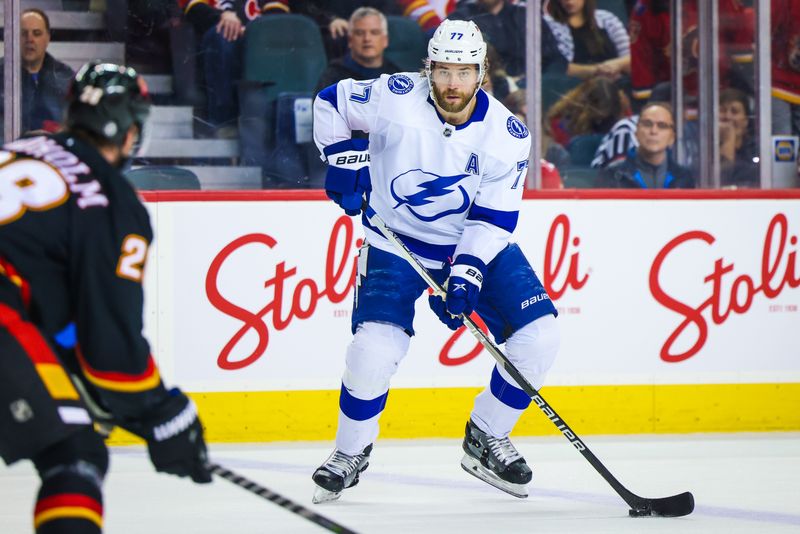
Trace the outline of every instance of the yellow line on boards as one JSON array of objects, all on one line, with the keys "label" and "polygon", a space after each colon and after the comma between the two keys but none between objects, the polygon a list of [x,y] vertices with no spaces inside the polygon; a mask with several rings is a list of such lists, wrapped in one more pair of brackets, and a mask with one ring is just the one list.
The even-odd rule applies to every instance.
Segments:
[{"label": "yellow line on boards", "polygon": [[[579,435],[761,431],[800,431],[800,383],[781,384],[703,384],[681,385],[559,386],[543,387],[541,394]],[[206,439],[210,442],[252,442],[333,440],[335,436],[339,391],[280,391],[276,392],[222,392],[189,394],[196,402],[206,430]],[[410,388],[391,390],[381,421],[381,438],[460,438],[479,388]],[[514,431],[515,436],[554,435],[559,431],[533,404],[523,415]],[[110,445],[132,444],[138,441],[129,434],[116,429],[109,440]]]}]

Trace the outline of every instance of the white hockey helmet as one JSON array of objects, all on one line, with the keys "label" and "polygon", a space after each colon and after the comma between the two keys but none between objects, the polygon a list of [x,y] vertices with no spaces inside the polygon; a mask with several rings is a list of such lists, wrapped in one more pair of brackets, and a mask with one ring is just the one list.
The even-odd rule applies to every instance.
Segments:
[{"label": "white hockey helmet", "polygon": [[434,62],[462,64],[473,64],[478,65],[479,71],[478,81],[475,94],[481,86],[485,73],[485,61],[487,50],[487,46],[477,25],[473,21],[453,20],[443,20],[428,43],[428,56],[425,66],[425,73],[429,81],[431,96],[436,101],[433,89],[433,84],[431,78],[431,64]]},{"label": "white hockey helmet", "polygon": [[428,60],[434,62],[476,64],[482,66],[486,56],[487,46],[477,25],[473,21],[455,20],[444,20],[438,27],[428,44]]}]

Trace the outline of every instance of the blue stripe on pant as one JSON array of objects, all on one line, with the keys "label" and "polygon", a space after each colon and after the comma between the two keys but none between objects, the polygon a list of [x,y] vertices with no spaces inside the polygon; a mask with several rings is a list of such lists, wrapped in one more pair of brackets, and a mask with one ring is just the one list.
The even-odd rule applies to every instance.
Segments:
[{"label": "blue stripe on pant", "polygon": [[523,390],[507,382],[500,374],[496,366],[492,374],[490,384],[490,388],[493,395],[504,404],[512,408],[523,410],[529,406],[531,399]]},{"label": "blue stripe on pant", "polygon": [[369,419],[382,412],[385,406],[389,391],[371,400],[365,400],[359,399],[350,394],[346,387],[342,384],[340,395],[339,405],[342,412],[351,419],[358,421],[363,421]]}]

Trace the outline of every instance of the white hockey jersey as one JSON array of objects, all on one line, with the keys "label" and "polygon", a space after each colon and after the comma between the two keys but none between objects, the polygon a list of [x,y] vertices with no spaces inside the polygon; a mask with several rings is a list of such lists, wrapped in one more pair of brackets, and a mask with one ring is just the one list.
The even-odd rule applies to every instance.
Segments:
[{"label": "white hockey jersey", "polygon": [[[479,89],[475,109],[469,121],[459,126],[448,125],[437,111],[430,96],[427,78],[417,73],[399,73],[365,81],[344,80],[321,91],[314,102],[314,139],[321,152],[325,146],[350,138],[352,129],[369,132],[370,171],[372,187],[369,204],[407,246],[429,268],[440,268],[443,262],[462,254],[471,254],[487,264],[505,247],[516,225],[527,171],[531,140],[526,126],[493,97]],[[393,247],[362,217],[368,243],[382,250],[396,254]]]}]

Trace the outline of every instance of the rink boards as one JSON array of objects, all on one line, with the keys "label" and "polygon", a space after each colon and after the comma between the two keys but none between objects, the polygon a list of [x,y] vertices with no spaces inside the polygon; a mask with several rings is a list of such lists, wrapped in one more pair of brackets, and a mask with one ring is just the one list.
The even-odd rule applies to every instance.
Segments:
[{"label": "rink boards", "polygon": [[[800,430],[800,266],[798,260],[800,225],[800,192],[754,193],[581,193],[559,192],[526,198],[513,239],[522,247],[558,307],[563,346],[541,393],[579,434]],[[358,219],[345,216],[320,193],[267,192],[199,193],[150,193],[145,196],[156,234],[146,275],[146,332],[166,380],[193,393],[213,441],[327,440],[334,437],[345,348],[350,338],[350,317],[357,252],[362,233]],[[451,437],[461,435],[475,395],[487,381],[494,362],[466,332],[452,334],[419,299],[411,348],[394,379],[382,423],[381,437]],[[533,435],[557,432],[534,406],[523,417],[515,433]]]}]

